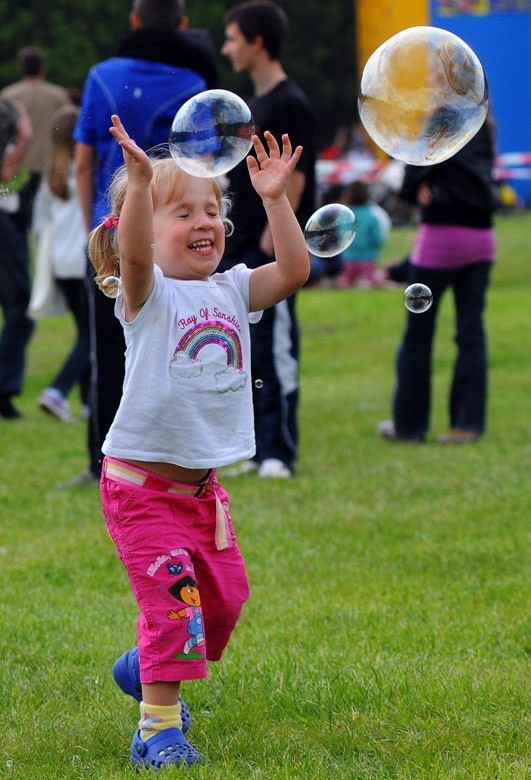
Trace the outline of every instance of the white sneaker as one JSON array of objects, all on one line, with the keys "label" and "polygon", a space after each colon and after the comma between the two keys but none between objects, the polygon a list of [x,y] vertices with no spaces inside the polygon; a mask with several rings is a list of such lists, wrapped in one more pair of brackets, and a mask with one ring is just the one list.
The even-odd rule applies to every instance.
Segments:
[{"label": "white sneaker", "polygon": [[258,469],[258,465],[256,461],[251,459],[242,462],[234,467],[224,470],[224,476],[233,477],[256,472]]},{"label": "white sneaker", "polygon": [[284,463],[280,460],[275,458],[268,458],[261,463],[258,469],[257,476],[260,478],[289,478],[293,475],[291,469]]},{"label": "white sneaker", "polygon": [[68,400],[64,397],[60,391],[55,388],[51,387],[45,389],[38,398],[37,403],[43,410],[64,422],[73,423],[75,418],[71,414]]}]

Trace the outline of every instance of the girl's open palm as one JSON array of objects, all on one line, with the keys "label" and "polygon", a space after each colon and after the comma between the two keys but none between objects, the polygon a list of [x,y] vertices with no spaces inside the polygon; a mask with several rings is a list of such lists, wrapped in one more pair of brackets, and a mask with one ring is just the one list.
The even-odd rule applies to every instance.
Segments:
[{"label": "girl's open palm", "polygon": [[120,145],[122,149],[128,177],[131,181],[144,182],[150,182],[153,174],[150,160],[147,155],[128,134],[123,125],[118,115],[114,114],[111,117],[114,126],[109,128],[110,132]]},{"label": "girl's open palm", "polygon": [[282,152],[272,132],[265,131],[264,136],[268,145],[269,153],[257,135],[252,136],[256,157],[247,156],[247,164],[252,184],[258,195],[264,200],[276,200],[285,194],[290,177],[300,158],[302,147],[298,145],[293,154],[290,140],[287,134],[282,135]]}]

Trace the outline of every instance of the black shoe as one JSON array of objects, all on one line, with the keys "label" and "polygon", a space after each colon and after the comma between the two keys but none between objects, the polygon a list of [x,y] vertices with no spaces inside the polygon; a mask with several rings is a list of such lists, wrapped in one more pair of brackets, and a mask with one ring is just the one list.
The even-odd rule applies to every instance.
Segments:
[{"label": "black shoe", "polygon": [[6,395],[0,395],[0,416],[6,419],[13,419],[20,418],[22,415],[13,404],[10,397]]}]

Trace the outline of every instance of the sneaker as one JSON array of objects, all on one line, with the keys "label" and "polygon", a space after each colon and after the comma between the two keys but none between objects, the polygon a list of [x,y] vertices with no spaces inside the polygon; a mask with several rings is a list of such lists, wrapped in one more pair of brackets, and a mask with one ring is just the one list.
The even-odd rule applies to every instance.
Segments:
[{"label": "sneaker", "polygon": [[481,436],[481,431],[460,429],[455,428],[450,430],[448,433],[440,435],[437,439],[438,443],[448,444],[475,443]]},{"label": "sneaker", "polygon": [[132,765],[143,765],[147,768],[159,770],[165,766],[172,765],[180,766],[184,764],[189,767],[196,763],[205,762],[205,757],[195,750],[186,739],[181,729],[169,728],[160,732],[145,742],[141,739],[140,728],[135,733],[132,741],[130,759]]},{"label": "sneaker", "polygon": [[292,475],[292,471],[285,463],[278,459],[274,458],[268,458],[263,460],[258,468],[257,474],[259,478],[290,478]]},{"label": "sneaker", "polygon": [[66,481],[57,483],[55,487],[56,490],[61,490],[65,488],[87,485],[99,485],[99,478],[90,471],[89,467],[77,475]]},{"label": "sneaker", "polygon": [[[124,693],[131,696],[139,702],[142,701],[142,689],[140,679],[140,672],[138,654],[138,646],[135,647],[123,653],[121,657],[117,659],[113,667],[113,677],[115,682]],[[182,732],[186,735],[191,725],[191,714],[188,707],[181,697],[179,697],[181,708]]]},{"label": "sneaker", "polygon": [[255,460],[251,459],[243,462],[235,466],[224,471],[224,476],[232,477],[237,476],[253,473],[258,470],[258,464]]},{"label": "sneaker", "polygon": [[390,420],[386,420],[379,423],[377,429],[379,434],[384,438],[390,441],[408,443],[424,443],[425,439],[424,435],[410,436],[402,436],[397,433],[394,422]]},{"label": "sneaker", "polygon": [[74,418],[71,413],[69,403],[60,391],[55,388],[51,387],[45,389],[38,398],[37,403],[44,411],[54,416],[64,422],[70,423],[74,422]]}]

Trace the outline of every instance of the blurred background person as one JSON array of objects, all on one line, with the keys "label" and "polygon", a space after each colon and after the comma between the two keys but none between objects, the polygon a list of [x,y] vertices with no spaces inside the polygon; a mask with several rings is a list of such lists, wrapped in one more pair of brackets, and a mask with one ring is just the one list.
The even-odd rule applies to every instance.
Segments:
[{"label": "blurred background person", "polygon": [[433,306],[421,314],[407,312],[405,333],[397,355],[397,381],[393,402],[393,419],[379,423],[379,432],[384,438],[394,441],[423,442],[429,429],[431,404],[432,351],[437,316],[442,297],[447,288],[452,289],[455,307],[457,353],[454,365],[449,401],[449,432],[439,436],[438,442],[453,444],[474,442],[484,433],[486,423],[487,383],[487,346],[483,316],[492,265],[497,254],[493,218],[497,200],[493,179],[495,151],[493,122],[488,117],[483,126],[465,147],[448,160],[432,166],[406,166],[401,196],[421,207],[421,221],[412,254],[405,266],[408,284],[421,283],[428,286],[433,294]]},{"label": "blurred background person", "polygon": [[65,422],[73,422],[68,396],[74,385],[79,384],[84,417],[88,415],[90,370],[89,354],[90,350],[88,312],[88,303],[86,291],[86,263],[85,244],[87,235],[77,193],[77,187],[74,172],[74,130],[80,111],[75,105],[67,105],[53,115],[51,135],[52,141],[52,157],[49,170],[41,182],[35,201],[33,225],[37,243],[46,242],[40,249],[48,253],[53,275],[74,320],[76,331],[75,342],[66,359],[48,387],[39,395],[38,404],[43,410]]},{"label": "blurred background person", "polygon": [[27,312],[31,289],[29,270],[28,246],[24,235],[11,218],[10,208],[19,206],[16,193],[10,194],[7,186],[16,176],[31,142],[32,132],[29,116],[22,104],[0,96],[0,191],[4,193],[0,197],[0,304],[3,315],[3,325],[0,335],[0,417],[11,420],[22,416],[11,400],[22,391],[25,370],[26,350],[34,325]]},{"label": "blurred background person", "polygon": [[344,189],[340,202],[348,206],[356,218],[357,233],[354,240],[340,255],[343,269],[337,280],[338,287],[344,289],[355,286],[361,289],[370,289],[381,284],[383,277],[378,268],[378,261],[391,227],[391,219],[383,208],[370,200],[368,185],[362,181],[354,181]]},{"label": "blurred background person", "polygon": [[[263,139],[264,130],[271,131],[280,145],[282,133],[288,133],[293,146],[303,145],[303,153],[290,181],[287,196],[303,228],[315,208],[315,124],[314,115],[307,97],[293,80],[287,76],[280,59],[288,27],[287,16],[279,6],[266,0],[251,0],[234,6],[225,15],[225,42],[221,52],[230,60],[234,73],[248,73],[253,84],[254,96],[249,102],[257,134]],[[241,464],[241,471],[256,471],[260,478],[290,478],[295,470],[298,452],[299,356],[299,327],[296,312],[296,296],[292,295],[288,299],[265,311],[260,321],[251,325],[253,379],[261,383],[259,387],[255,384],[253,397],[256,439],[256,459]],[[228,240],[225,258],[218,270],[224,270],[237,263],[244,263],[252,269],[274,261],[274,248],[262,203],[252,188],[247,171],[247,165],[244,161],[228,174],[230,196],[232,201],[231,218],[236,229]]]},{"label": "blurred background person", "polygon": [[23,167],[29,175],[18,191],[19,201],[18,210],[10,217],[26,237],[31,226],[33,202],[42,177],[49,167],[52,149],[51,140],[51,124],[54,113],[61,107],[69,103],[68,93],[63,87],[46,81],[47,65],[46,53],[40,48],[35,46],[28,46],[20,49],[17,54],[17,63],[20,74],[19,80],[3,89],[1,94],[22,104],[27,109],[34,135],[23,159]]}]

